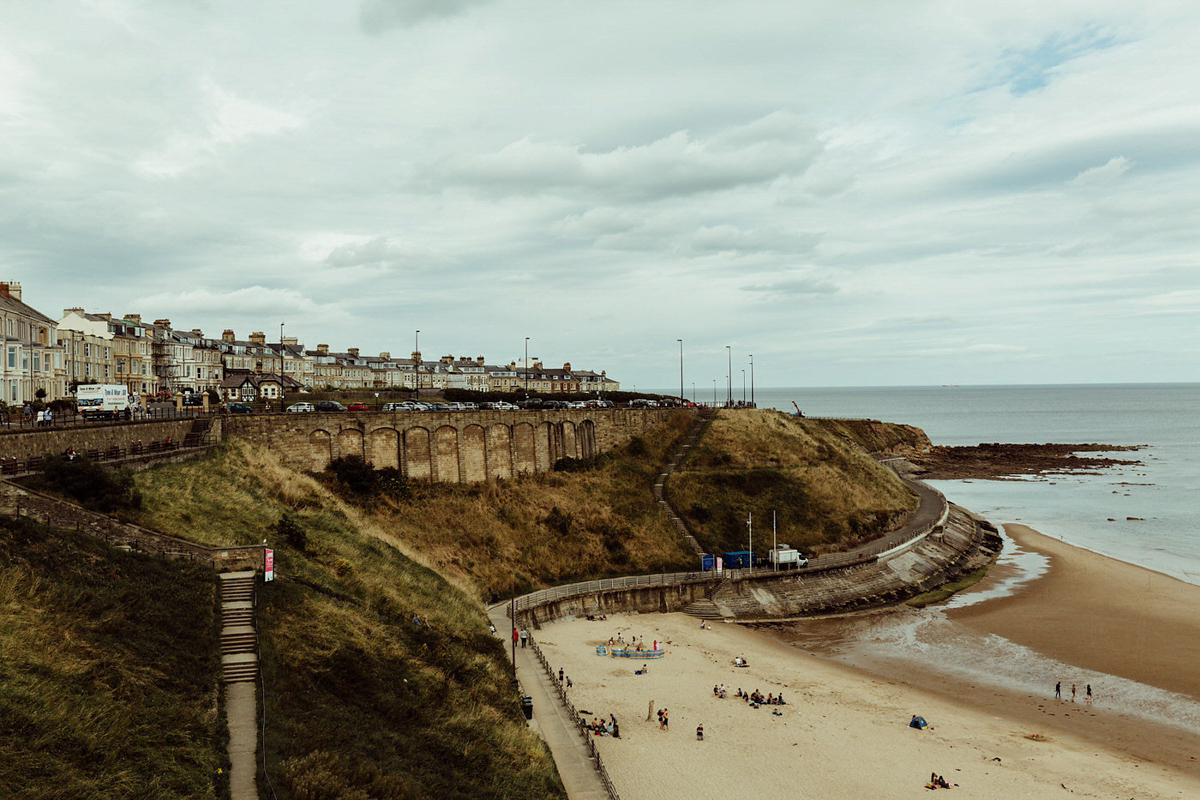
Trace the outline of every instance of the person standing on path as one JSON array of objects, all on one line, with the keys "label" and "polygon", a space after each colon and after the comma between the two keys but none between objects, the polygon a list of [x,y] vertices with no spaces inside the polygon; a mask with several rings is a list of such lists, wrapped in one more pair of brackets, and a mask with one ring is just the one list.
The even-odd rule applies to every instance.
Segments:
[{"label": "person standing on path", "polygon": [[1055,689],[1055,698],[1061,702],[1061,682],[1056,682]]},{"label": "person standing on path", "polygon": [[1071,692],[1071,701],[1073,704],[1076,700],[1076,685],[1072,683]]},{"label": "person standing on path", "polygon": [[512,633],[512,639],[514,647],[518,642],[520,637],[518,630],[514,626]]},{"label": "person standing on path", "polygon": [[521,629],[519,633],[520,641],[522,648],[526,648],[527,644],[528,633],[525,629]]},{"label": "person standing on path", "polygon": [[561,685],[564,681],[564,669],[560,666],[558,673],[558,679]]}]

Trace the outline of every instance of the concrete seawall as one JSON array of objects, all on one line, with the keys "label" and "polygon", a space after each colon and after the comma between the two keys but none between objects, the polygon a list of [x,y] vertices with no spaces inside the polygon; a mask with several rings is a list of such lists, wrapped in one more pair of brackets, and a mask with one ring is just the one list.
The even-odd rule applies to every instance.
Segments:
[{"label": "concrete seawall", "polygon": [[715,577],[710,573],[690,573],[592,582],[592,591],[573,592],[565,588],[559,597],[551,593],[534,593],[518,600],[517,618],[525,625],[537,626],[556,619],[625,612],[644,613],[678,612],[700,603],[716,608],[715,616],[736,621],[758,621],[837,612],[898,602],[946,583],[989,562],[1000,547],[1000,539],[989,524],[953,506],[944,526],[908,547],[857,563],[812,571]]}]

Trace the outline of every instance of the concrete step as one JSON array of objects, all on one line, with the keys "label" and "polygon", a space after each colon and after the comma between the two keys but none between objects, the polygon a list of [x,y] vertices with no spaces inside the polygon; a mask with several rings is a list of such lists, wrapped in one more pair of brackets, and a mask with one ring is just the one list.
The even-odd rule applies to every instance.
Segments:
[{"label": "concrete step", "polygon": [[715,620],[724,618],[724,616],[714,602],[707,600],[699,600],[688,604],[683,610],[688,615],[698,618]]}]

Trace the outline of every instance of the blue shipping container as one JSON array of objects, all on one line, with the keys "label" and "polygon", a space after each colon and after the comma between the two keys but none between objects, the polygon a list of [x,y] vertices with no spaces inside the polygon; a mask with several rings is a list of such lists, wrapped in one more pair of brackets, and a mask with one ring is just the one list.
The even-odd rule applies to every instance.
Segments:
[{"label": "blue shipping container", "polygon": [[728,569],[746,568],[751,566],[753,555],[751,551],[735,551],[724,553],[724,567]]}]

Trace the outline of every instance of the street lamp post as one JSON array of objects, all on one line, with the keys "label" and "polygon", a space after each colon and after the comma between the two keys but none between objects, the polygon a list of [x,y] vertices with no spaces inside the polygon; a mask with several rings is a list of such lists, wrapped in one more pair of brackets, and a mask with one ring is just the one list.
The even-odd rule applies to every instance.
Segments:
[{"label": "street lamp post", "polygon": [[683,341],[681,338],[676,340],[678,341],[680,346],[680,398],[682,404],[685,400],[684,385],[683,349]]},{"label": "street lamp post", "polygon": [[712,379],[713,381],[713,406],[716,407],[717,403],[717,383],[716,379]]},{"label": "street lamp post", "polygon": [[743,384],[743,405],[746,401],[746,370],[742,368]]},{"label": "street lamp post", "polygon": [[528,350],[528,344],[531,337],[525,337],[524,364],[524,368],[525,400],[528,401],[529,397],[529,373]]},{"label": "street lamp post", "polygon": [[420,380],[420,375],[419,370],[420,364],[419,336],[420,330],[415,330],[414,340],[413,369],[415,392],[415,397],[419,402]]},{"label": "street lamp post", "polygon": [[752,406],[755,406],[754,383],[754,369],[753,354],[750,354],[750,401]]},{"label": "street lamp post", "polygon": [[280,346],[280,410],[283,411],[284,395],[284,373],[285,369],[284,352],[284,327],[285,323],[281,321]]},{"label": "street lamp post", "polygon": [[732,382],[731,349],[731,345],[726,345],[728,362],[727,381],[727,406],[732,406]]},{"label": "street lamp post", "polygon": [[697,403],[696,402],[696,385],[694,381],[693,383],[693,404]]}]

